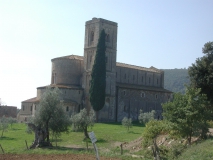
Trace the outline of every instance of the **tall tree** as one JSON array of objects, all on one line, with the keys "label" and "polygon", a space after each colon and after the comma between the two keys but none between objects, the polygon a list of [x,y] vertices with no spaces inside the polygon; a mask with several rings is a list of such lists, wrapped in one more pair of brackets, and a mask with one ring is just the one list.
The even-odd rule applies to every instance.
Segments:
[{"label": "tall tree", "polygon": [[104,30],[102,30],[100,34],[97,46],[97,49],[94,64],[92,70],[91,76],[92,76],[91,82],[91,86],[89,91],[90,95],[90,101],[92,106],[95,111],[99,111],[100,110],[104,107],[105,101],[105,97],[106,79],[106,60],[105,53],[106,49],[105,40],[106,35]]},{"label": "tall tree", "polygon": [[191,82],[192,87],[201,88],[201,93],[206,94],[212,105],[213,107],[213,42],[207,42],[202,49],[202,51],[205,55],[202,57],[197,59],[195,63],[190,67],[189,67],[188,71]]},{"label": "tall tree", "polygon": [[49,130],[51,129],[53,132],[58,134],[58,133],[69,130],[68,129],[69,124],[67,121],[68,119],[66,114],[64,110],[63,111],[63,106],[60,102],[60,100],[59,96],[60,92],[58,88],[50,89],[52,88],[48,87],[42,96],[41,100],[39,104],[39,109],[35,116],[34,123],[38,126],[45,128],[47,136],[46,137],[48,144],[49,142]]},{"label": "tall tree", "polygon": [[169,102],[163,104],[163,113],[164,119],[166,119],[172,127],[173,133],[182,137],[187,138],[189,144],[191,144],[191,140],[192,136],[196,135],[197,136],[201,136],[201,138],[205,138],[207,131],[208,133],[208,128],[207,121],[210,120],[212,112],[208,110],[209,105],[210,105],[209,101],[207,101],[207,99],[206,95],[200,93],[200,89],[192,88],[193,87],[188,87],[185,95],[178,93],[174,95],[173,101]]}]

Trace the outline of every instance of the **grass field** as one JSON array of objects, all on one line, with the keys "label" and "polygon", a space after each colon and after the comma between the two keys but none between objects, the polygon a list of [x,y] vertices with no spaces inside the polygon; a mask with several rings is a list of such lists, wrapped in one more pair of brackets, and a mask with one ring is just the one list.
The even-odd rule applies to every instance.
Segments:
[{"label": "grass field", "polygon": [[[18,124],[14,124],[12,128],[8,128],[8,131],[4,133],[4,137],[0,138],[0,143],[4,149],[5,153],[26,154],[30,153],[43,154],[56,154],[75,153],[79,154],[84,153],[88,153],[86,150],[86,142],[82,141],[84,137],[83,132],[69,132],[68,134],[64,133],[61,136],[57,141],[58,147],[55,147],[47,149],[42,149],[40,148],[32,150],[27,150],[26,148],[25,139],[30,147],[34,139],[34,134],[30,134],[26,133],[26,124],[16,123]],[[124,142],[129,142],[140,137],[142,133],[144,128],[142,125],[138,124],[133,125],[129,132],[121,124],[117,123],[110,124],[102,123],[97,123],[93,128],[89,128],[89,132],[94,130],[97,140],[96,144],[99,150],[100,154],[106,156],[115,155],[119,155],[120,149],[114,145],[115,143]],[[89,142],[90,153],[93,153],[93,146],[91,142]],[[55,142],[53,140],[52,144],[55,146]],[[0,152],[1,154],[1,149]]]}]

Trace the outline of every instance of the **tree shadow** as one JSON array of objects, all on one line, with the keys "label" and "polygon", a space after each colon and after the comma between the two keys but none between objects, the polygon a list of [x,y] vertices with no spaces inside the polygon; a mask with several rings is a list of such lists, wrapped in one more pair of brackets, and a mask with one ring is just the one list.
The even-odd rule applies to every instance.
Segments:
[{"label": "tree shadow", "polygon": [[108,142],[104,139],[100,138],[101,139],[97,139],[97,143],[104,143]]},{"label": "tree shadow", "polygon": [[11,128],[8,130],[14,130],[12,131],[20,130],[22,129],[16,128]]},{"label": "tree shadow", "polygon": [[[48,149],[51,149],[61,151],[87,151],[86,146],[85,148],[81,147],[70,147],[56,146],[51,146],[53,147],[48,147]],[[92,151],[93,149],[92,148],[88,148],[88,151]]]},{"label": "tree shadow", "polygon": [[51,143],[56,142],[62,142],[62,139],[56,139],[58,140],[54,139],[51,139]]},{"label": "tree shadow", "polygon": [[16,138],[7,137],[3,136],[4,137],[0,137],[0,140],[15,140]]},{"label": "tree shadow", "polygon": [[137,132],[132,131],[127,132],[133,134],[142,134]]}]

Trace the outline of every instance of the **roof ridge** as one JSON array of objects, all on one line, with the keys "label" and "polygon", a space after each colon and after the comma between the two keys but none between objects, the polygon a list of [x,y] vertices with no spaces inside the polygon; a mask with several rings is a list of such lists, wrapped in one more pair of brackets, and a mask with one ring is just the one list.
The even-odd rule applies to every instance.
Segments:
[{"label": "roof ridge", "polygon": [[162,71],[152,66],[149,68],[135,65],[123,63],[119,62],[116,62],[116,66],[129,68],[142,70],[147,71],[149,71],[161,73]]}]

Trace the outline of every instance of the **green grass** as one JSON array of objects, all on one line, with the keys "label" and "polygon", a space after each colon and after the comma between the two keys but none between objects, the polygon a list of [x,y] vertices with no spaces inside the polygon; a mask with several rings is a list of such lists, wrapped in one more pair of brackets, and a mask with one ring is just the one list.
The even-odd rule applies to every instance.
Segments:
[{"label": "green grass", "polygon": [[187,160],[212,160],[213,158],[213,138],[205,140],[201,143],[195,144],[189,147],[184,151],[180,157],[178,157],[178,160],[184,160],[182,159]]},{"label": "green grass", "polygon": [[[89,144],[90,151],[86,153],[86,144],[84,140],[84,136],[83,132],[69,132],[68,134],[64,133],[61,136],[58,140],[58,147],[55,147],[55,143],[53,140],[54,147],[50,148],[43,149],[40,148],[32,150],[27,150],[26,148],[25,139],[30,147],[34,139],[34,134],[28,134],[24,131],[26,131],[26,125],[20,123],[18,124],[14,124],[12,130],[10,127],[8,130],[0,140],[0,144],[1,144],[5,152],[5,153],[28,154],[26,153],[45,154],[56,154],[75,153],[77,154],[94,153],[93,146],[90,141]],[[116,142],[129,142],[141,136],[143,131],[144,127],[138,124],[134,124],[132,128],[131,127],[129,133],[121,124],[117,123],[97,123],[93,128],[89,128],[88,131],[94,131],[96,136],[97,140],[96,144],[98,148],[101,155],[109,156],[112,155],[119,155],[120,149],[113,144]],[[0,154],[2,152],[0,149]]]}]

